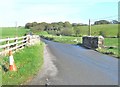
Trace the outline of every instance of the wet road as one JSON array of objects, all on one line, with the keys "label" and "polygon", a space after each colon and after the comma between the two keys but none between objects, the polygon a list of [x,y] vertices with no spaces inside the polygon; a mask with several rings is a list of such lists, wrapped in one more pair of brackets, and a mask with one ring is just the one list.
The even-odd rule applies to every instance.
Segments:
[{"label": "wet road", "polygon": [[87,49],[77,46],[73,45],[65,44],[58,43],[45,40],[43,41],[47,44],[46,45],[44,52],[44,62],[45,62],[43,67],[42,69],[34,79],[27,84],[32,85],[42,85],[47,83],[51,85],[117,85],[118,83],[118,59],[115,58],[107,55],[102,54],[92,50]]}]

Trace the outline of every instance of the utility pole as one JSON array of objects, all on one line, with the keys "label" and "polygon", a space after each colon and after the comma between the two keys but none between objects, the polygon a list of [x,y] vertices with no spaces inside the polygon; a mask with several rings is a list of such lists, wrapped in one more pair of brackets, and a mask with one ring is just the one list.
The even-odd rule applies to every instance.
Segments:
[{"label": "utility pole", "polygon": [[2,27],[1,25],[0,32],[0,39],[2,39]]},{"label": "utility pole", "polygon": [[88,35],[91,36],[91,22],[89,18],[89,26]]}]

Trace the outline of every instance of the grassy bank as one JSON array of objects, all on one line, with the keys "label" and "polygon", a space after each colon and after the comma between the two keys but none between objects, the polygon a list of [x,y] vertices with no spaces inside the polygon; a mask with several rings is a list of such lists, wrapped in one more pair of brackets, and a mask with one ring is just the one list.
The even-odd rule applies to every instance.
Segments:
[{"label": "grassy bank", "polygon": [[[43,43],[41,43],[30,47],[26,47],[22,50],[19,50],[21,51],[15,53],[14,56],[15,63],[17,67],[17,72],[13,72],[7,71],[8,72],[2,71],[2,85],[18,85],[23,83],[30,79],[36,74],[37,74],[38,70],[39,70],[43,63],[43,45],[44,47]],[[2,64],[6,65],[7,69],[9,67],[8,58],[9,57],[5,57],[4,59],[3,57],[3,63],[2,61],[1,66]]]}]

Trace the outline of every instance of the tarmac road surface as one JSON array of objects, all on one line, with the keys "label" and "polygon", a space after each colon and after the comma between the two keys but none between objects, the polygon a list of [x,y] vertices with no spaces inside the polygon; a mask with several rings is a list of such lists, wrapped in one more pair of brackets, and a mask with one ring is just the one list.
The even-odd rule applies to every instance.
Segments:
[{"label": "tarmac road surface", "polygon": [[74,45],[58,43],[46,40],[42,40],[44,41],[46,45],[44,49],[44,64],[42,68],[43,69],[39,71],[38,75],[35,76],[31,81],[26,84],[31,85],[42,85],[46,84],[51,85],[117,85],[118,83],[118,59],[107,55],[105,55],[89,49],[86,49],[82,47]]}]

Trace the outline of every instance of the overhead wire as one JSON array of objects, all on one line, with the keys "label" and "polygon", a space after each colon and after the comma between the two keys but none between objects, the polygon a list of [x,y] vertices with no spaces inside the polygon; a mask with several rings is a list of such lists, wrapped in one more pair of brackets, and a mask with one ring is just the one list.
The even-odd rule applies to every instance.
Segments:
[{"label": "overhead wire", "polygon": [[119,18],[118,15],[112,15],[114,16],[110,16],[102,18],[90,19],[91,22],[93,22],[101,20],[106,20],[110,21],[115,20],[120,20],[120,16]]},{"label": "overhead wire", "polygon": [[108,19],[116,17],[118,17],[118,15],[113,15],[115,16],[110,16],[102,18],[92,19],[90,20],[99,20],[104,19]]}]

